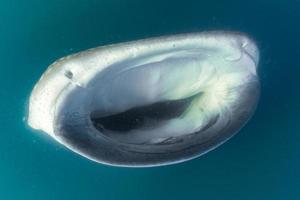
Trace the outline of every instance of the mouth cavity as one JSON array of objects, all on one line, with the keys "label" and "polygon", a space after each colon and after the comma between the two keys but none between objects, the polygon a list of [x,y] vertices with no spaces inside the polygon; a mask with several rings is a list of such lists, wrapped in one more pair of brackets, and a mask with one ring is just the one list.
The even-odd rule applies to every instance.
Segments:
[{"label": "mouth cavity", "polygon": [[195,97],[199,96],[201,94],[197,94],[183,99],[168,101],[158,102],[148,105],[132,108],[120,113],[115,114],[107,116],[101,117],[101,113],[96,111],[91,114],[91,120],[95,128],[101,132],[105,134],[106,131],[113,132],[120,134],[126,134],[126,132],[137,129],[150,129],[157,126],[165,121],[180,117],[184,113],[191,103]]}]

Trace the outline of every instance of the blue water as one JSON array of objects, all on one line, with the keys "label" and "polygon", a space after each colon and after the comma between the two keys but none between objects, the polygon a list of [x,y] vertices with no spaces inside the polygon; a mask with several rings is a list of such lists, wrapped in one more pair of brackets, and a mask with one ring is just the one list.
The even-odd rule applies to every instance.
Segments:
[{"label": "blue water", "polygon": [[[70,199],[74,200],[93,199],[115,200],[122,199],[138,200],[143,199],[213,199],[232,200],[269,199],[273,200],[300,199],[300,124],[299,120],[300,102],[300,68],[299,64],[300,50],[300,0],[282,0],[224,1],[211,0],[201,1],[193,0],[175,1],[157,0],[148,1],[138,0],[53,0],[49,1],[35,0],[0,0],[0,85],[0,122],[1,126],[0,143],[0,200],[35,200]],[[261,78],[262,88],[261,98],[255,115],[237,135],[225,144],[213,151],[197,159],[184,163],[165,167],[136,169],[110,167],[98,164],[81,157],[55,142],[46,135],[29,129],[24,121],[29,95],[35,83],[50,63],[63,56],[89,48],[101,45],[161,35],[177,33],[220,29],[245,32],[255,39],[261,51],[261,60],[258,71]]]}]

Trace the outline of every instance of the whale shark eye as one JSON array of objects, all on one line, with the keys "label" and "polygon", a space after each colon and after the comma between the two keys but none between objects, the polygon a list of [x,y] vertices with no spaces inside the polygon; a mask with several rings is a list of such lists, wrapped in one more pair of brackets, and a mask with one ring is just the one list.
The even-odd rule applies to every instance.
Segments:
[{"label": "whale shark eye", "polygon": [[226,141],[241,129],[254,112],[259,97],[260,87],[259,81],[256,71],[259,59],[259,52],[253,41],[241,33],[214,31],[215,32],[194,33],[159,37],[105,46],[88,50],[67,56],[53,63],[38,82],[31,93],[29,107],[28,123],[32,128],[41,130],[47,133],[59,142],[75,152],[97,162],[111,165],[136,167],[165,165],[185,161],[201,155],[215,148]]},{"label": "whale shark eye", "polygon": [[69,70],[65,71],[65,76],[70,79],[74,78],[73,77],[73,73]]}]

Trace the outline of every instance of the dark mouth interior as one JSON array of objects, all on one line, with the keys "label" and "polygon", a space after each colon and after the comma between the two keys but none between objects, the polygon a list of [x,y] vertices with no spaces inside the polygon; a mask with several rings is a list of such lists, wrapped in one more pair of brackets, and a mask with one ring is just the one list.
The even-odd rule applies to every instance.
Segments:
[{"label": "dark mouth interior", "polygon": [[92,114],[91,119],[93,124],[99,131],[104,132],[107,130],[121,132],[127,132],[134,129],[145,128],[150,128],[156,125],[165,120],[169,120],[170,119],[179,117],[186,109],[194,98],[200,94],[198,94],[184,99],[160,102],[144,106],[133,108],[126,111],[108,116],[102,117],[96,117],[102,114],[96,112]]}]

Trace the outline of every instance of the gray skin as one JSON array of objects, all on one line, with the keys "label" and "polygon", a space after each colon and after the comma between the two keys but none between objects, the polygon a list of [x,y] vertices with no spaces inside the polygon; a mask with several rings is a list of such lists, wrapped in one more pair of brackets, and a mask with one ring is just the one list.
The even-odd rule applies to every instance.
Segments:
[{"label": "gray skin", "polygon": [[[243,56],[247,56],[251,59],[256,67],[258,63],[258,51],[253,41],[244,35],[239,33],[223,32],[206,32],[162,37],[97,48],[67,57],[57,62],[52,65],[52,71],[48,70],[39,82],[32,93],[30,105],[33,109],[36,105],[35,101],[39,98],[40,92],[46,86],[50,84],[49,80],[58,75],[63,76],[71,81],[57,93],[58,95],[51,99],[51,104],[54,109],[50,122],[53,130],[51,132],[42,127],[33,126],[49,133],[58,141],[75,152],[94,161],[108,165],[130,167],[146,167],[166,165],[182,162],[200,156],[222,144],[238,132],[246,123],[254,113],[259,98],[260,88],[259,80],[256,74],[252,74],[248,81],[235,87],[235,92],[239,94],[239,98],[232,104],[228,108],[227,112],[217,114],[202,128],[198,131],[170,138],[166,141],[152,142],[147,143],[123,142],[115,138],[96,129],[91,120],[91,116],[95,107],[90,107],[87,105],[92,105],[94,100],[90,95],[94,93],[97,88],[106,87],[104,83],[109,82],[110,75],[127,68],[129,68],[143,62],[145,57],[154,57],[165,52],[170,43],[174,42],[178,51],[186,50],[192,52],[196,49],[193,45],[195,42],[199,42],[205,41],[211,37],[216,38],[216,42],[207,42],[205,51],[219,51],[218,40],[219,36],[220,43],[224,41],[231,48],[230,51],[235,52],[237,48],[241,51]],[[82,63],[92,63],[90,58],[97,56],[102,57],[106,55],[112,54],[116,51],[124,51],[125,57],[120,59],[114,58],[110,61],[104,61],[110,64],[101,64],[105,69],[96,71],[94,76],[90,80],[83,82],[80,78],[64,68],[72,60],[79,61]],[[133,47],[135,51],[141,47],[143,53],[126,57],[126,52],[131,50]],[[29,117],[32,122],[39,113],[38,112],[33,114],[29,113]],[[148,50],[144,47],[148,45],[152,45]],[[108,110],[104,115],[112,114]],[[181,57],[175,54],[176,60]],[[239,60],[238,56],[234,61]],[[151,104],[146,102],[144,105]],[[101,79],[106,80],[98,82]],[[100,113],[104,111],[100,109]]]}]

